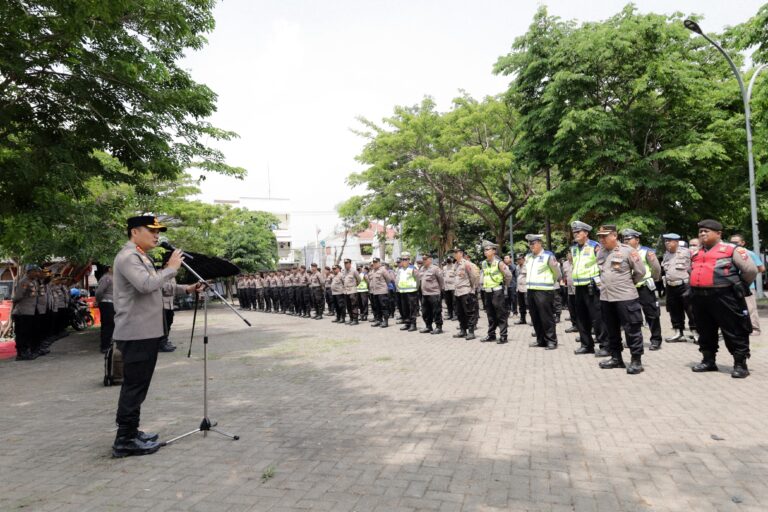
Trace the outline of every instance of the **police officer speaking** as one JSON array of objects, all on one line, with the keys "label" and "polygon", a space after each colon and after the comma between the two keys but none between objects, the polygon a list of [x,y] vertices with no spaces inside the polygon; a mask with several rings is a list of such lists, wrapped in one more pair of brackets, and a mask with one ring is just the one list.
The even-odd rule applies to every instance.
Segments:
[{"label": "police officer speaking", "polygon": [[[122,248],[115,258],[113,266],[113,297],[115,309],[115,326],[113,337],[123,355],[124,369],[124,378],[120,392],[116,418],[118,429],[112,452],[114,457],[151,454],[159,450],[158,435],[139,431],[140,408],[146,396],[153,374],[164,329],[162,289],[165,282],[175,276],[183,259],[181,250],[174,250],[164,270],[157,271],[146,253],[157,246],[159,232],[167,230],[151,215],[128,218],[127,227],[129,240]],[[191,293],[201,290],[204,285],[176,286],[176,294]]]},{"label": "police officer speaking", "polygon": [[749,286],[757,275],[757,268],[745,248],[722,242],[721,237],[723,226],[718,221],[707,219],[698,223],[701,247],[691,254],[691,284],[693,309],[699,332],[699,348],[703,357],[702,362],[692,367],[692,371],[697,372],[717,371],[716,358],[718,347],[718,330],[722,331],[726,346],[734,359],[732,378],[745,378],[749,375],[746,360],[750,356],[749,337],[752,327],[744,295],[749,293]]}]

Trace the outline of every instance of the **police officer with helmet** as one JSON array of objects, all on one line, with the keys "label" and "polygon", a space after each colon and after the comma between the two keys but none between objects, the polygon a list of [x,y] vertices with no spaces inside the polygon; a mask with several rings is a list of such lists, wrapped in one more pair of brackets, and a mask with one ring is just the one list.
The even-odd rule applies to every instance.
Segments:
[{"label": "police officer with helmet", "polygon": [[698,223],[701,246],[690,255],[692,265],[690,283],[692,294],[692,303],[699,333],[699,348],[703,357],[702,362],[692,367],[692,371],[697,372],[719,371],[716,362],[716,354],[718,350],[718,330],[722,331],[726,347],[735,360],[731,377],[736,378],[746,378],[749,374],[746,360],[750,357],[749,337],[752,327],[745,299],[746,294],[750,293],[749,287],[759,272],[746,249],[722,241],[722,224],[716,220],[706,219]]},{"label": "police officer with helmet", "polygon": [[544,249],[542,243],[543,235],[535,234],[529,234],[525,237],[529,244],[531,251],[525,258],[525,264],[527,280],[527,298],[530,314],[536,337],[536,342],[531,344],[532,347],[543,347],[549,350],[557,349],[557,339],[554,307],[555,299],[555,284],[561,277],[560,267],[553,253]]}]

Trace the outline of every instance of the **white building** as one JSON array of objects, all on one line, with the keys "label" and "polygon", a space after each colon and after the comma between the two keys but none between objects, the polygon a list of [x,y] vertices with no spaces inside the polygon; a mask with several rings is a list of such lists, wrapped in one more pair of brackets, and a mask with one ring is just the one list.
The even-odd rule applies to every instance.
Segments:
[{"label": "white building", "polygon": [[289,199],[285,198],[241,196],[237,198],[227,199],[214,199],[214,204],[226,204],[239,208],[245,208],[251,211],[263,211],[275,215],[280,222],[274,231],[278,245],[279,264],[281,268],[303,263],[303,250],[308,243],[318,243],[321,233],[331,233],[340,221],[336,211],[315,211],[302,209],[300,205]]}]

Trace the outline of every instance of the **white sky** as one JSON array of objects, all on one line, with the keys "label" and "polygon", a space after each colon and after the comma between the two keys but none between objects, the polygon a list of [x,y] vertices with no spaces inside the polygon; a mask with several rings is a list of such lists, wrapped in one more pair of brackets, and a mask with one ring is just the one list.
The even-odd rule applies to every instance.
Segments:
[{"label": "white sky", "polygon": [[[345,177],[362,168],[354,159],[365,142],[349,130],[359,126],[355,118],[361,115],[377,122],[391,113],[394,105],[412,105],[431,94],[443,111],[462,88],[477,98],[504,91],[510,78],[494,76],[491,71],[496,58],[508,52],[514,39],[525,32],[540,2],[528,0],[257,0],[223,0],[215,10],[217,26],[204,49],[188,56],[184,63],[196,81],[207,84],[219,95],[218,111],[210,120],[218,127],[238,132],[241,139],[219,145],[230,164],[246,167],[249,176],[243,181],[210,175],[203,185],[203,200],[234,198],[241,196],[268,196],[267,166],[270,166],[271,197],[285,197],[307,210],[326,211],[356,192],[345,185]],[[637,0],[640,12],[678,12],[703,14],[702,28],[712,33],[744,21],[756,13],[762,0]],[[628,2],[621,0],[552,0],[546,3],[550,13],[565,19],[600,20],[617,13]]]}]

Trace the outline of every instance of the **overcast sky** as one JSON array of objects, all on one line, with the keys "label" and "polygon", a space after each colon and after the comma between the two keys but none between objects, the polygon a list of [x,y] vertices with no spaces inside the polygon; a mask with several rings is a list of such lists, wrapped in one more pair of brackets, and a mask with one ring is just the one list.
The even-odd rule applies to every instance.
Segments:
[{"label": "overcast sky", "polygon": [[[355,118],[361,116],[377,121],[391,113],[394,105],[416,105],[426,94],[434,97],[443,111],[462,88],[477,98],[505,91],[509,78],[492,75],[492,66],[498,57],[508,52],[514,39],[525,32],[539,4],[547,5],[550,13],[565,19],[600,20],[617,13],[627,2],[616,0],[552,0],[547,3],[527,0],[223,0],[215,10],[217,26],[204,50],[188,55],[184,65],[198,82],[206,83],[219,95],[218,111],[211,120],[216,126],[237,132],[241,139],[219,145],[230,164],[246,167],[249,176],[243,181],[211,175],[203,185],[203,199],[224,199],[242,196],[266,196],[290,198],[307,210],[326,211],[355,192],[345,185],[345,177],[361,168],[355,159],[365,141],[349,130],[359,126]],[[716,32],[754,16],[762,2],[754,0],[639,0],[635,3],[641,12],[679,12],[703,14],[702,28]]]}]

